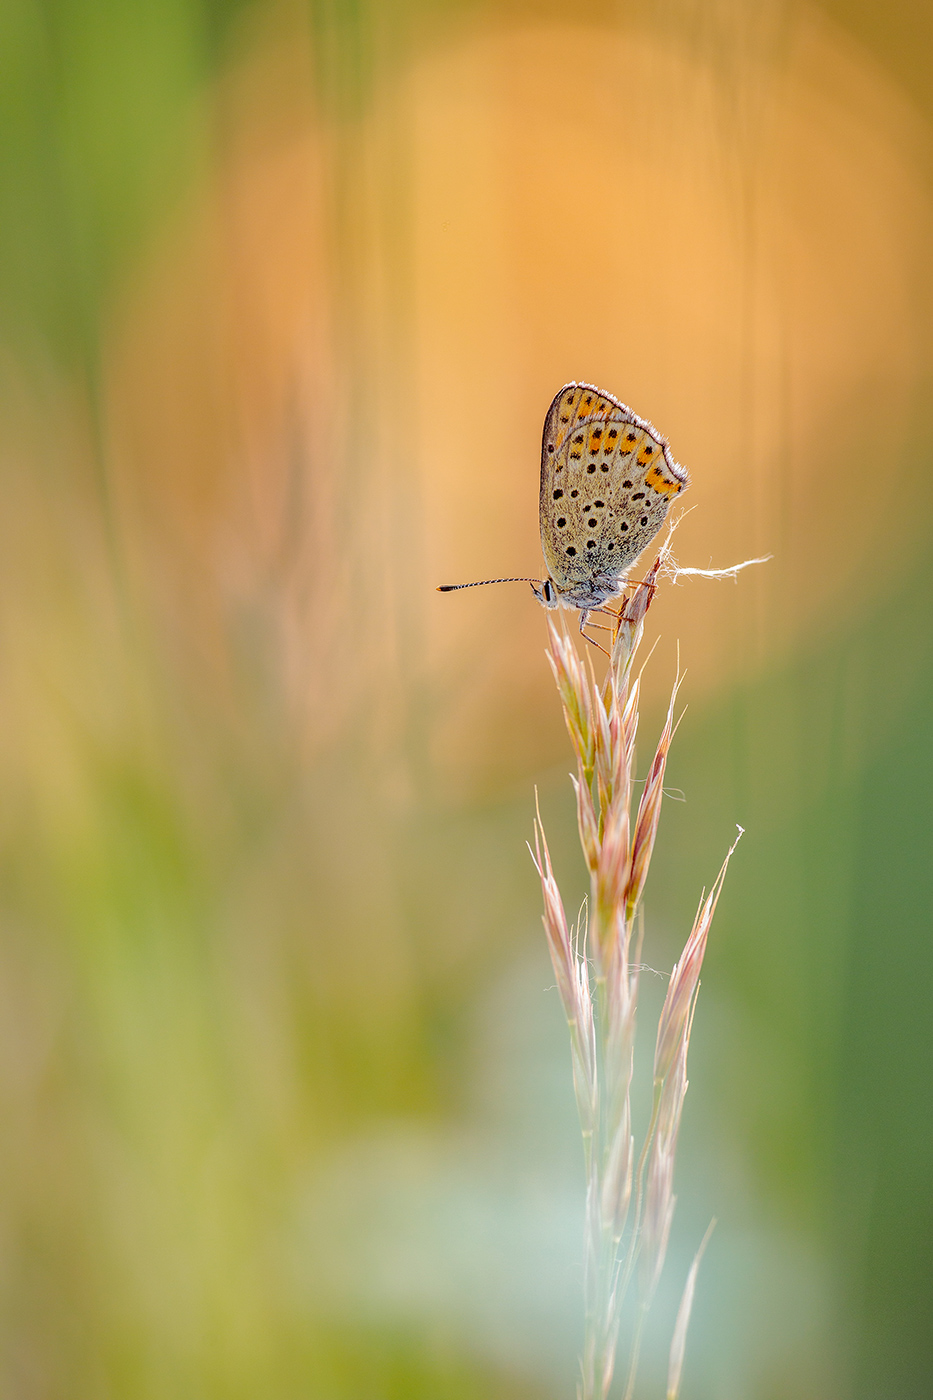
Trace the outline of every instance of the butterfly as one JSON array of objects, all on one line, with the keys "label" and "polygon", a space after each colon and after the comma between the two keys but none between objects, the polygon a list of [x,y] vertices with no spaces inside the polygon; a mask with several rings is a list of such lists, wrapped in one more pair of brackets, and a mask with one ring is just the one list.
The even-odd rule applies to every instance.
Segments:
[{"label": "butterfly", "polygon": [[674,460],[666,440],[649,423],[611,395],[589,384],[571,382],[557,392],[545,418],[542,445],[539,508],[540,533],[547,572],[546,579],[506,578],[439,587],[439,592],[512,581],[529,582],[536,597],[546,608],[578,608],[582,633],[590,613],[623,593],[627,571],[659,531],[674,499],[690,485],[689,473]]}]

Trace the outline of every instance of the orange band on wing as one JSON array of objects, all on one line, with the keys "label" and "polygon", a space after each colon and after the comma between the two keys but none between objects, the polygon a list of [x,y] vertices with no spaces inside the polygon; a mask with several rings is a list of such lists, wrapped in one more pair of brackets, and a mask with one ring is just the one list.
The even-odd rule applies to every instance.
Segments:
[{"label": "orange band on wing", "polygon": [[[676,494],[681,490],[682,484],[675,479],[667,476],[660,464],[656,463],[648,472],[645,479],[647,485],[663,496],[670,497]],[[642,454],[639,454],[639,461],[641,461]]]}]

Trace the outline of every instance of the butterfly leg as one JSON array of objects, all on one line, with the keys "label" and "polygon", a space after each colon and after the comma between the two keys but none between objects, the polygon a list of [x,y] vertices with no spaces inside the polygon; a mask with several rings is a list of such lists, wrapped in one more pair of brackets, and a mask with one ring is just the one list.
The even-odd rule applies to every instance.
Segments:
[{"label": "butterfly leg", "polygon": [[657,591],[657,583],[650,578],[646,579],[629,581],[633,587],[633,593],[625,598],[621,612],[624,613],[626,604],[635,596],[638,589],[643,588],[650,590],[649,603]]},{"label": "butterfly leg", "polygon": [[[598,613],[601,615],[608,616],[617,622],[621,614],[621,610],[617,611],[607,606],[601,606],[590,611],[593,613]],[[597,624],[588,623],[587,625],[596,626]]]},{"label": "butterfly leg", "polygon": [[[581,609],[580,625],[579,629],[584,638],[593,645],[605,655],[610,658],[610,652],[605,648],[585,630],[591,609]],[[600,624],[594,624],[596,627]]]},{"label": "butterfly leg", "polygon": [[611,625],[600,624],[594,623],[588,618],[586,622],[586,627],[612,632],[616,632],[618,628],[620,620],[624,615],[624,608],[617,611],[607,606],[602,606],[590,610],[590,617],[597,613],[604,616],[609,617],[612,621]]}]

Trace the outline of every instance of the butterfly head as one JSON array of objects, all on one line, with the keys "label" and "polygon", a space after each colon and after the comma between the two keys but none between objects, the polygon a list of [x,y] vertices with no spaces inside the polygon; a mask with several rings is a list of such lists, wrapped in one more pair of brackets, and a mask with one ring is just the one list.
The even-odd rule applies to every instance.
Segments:
[{"label": "butterfly head", "polygon": [[531,582],[532,591],[540,603],[548,609],[553,609],[559,607],[559,597],[552,579],[548,578],[541,583]]}]

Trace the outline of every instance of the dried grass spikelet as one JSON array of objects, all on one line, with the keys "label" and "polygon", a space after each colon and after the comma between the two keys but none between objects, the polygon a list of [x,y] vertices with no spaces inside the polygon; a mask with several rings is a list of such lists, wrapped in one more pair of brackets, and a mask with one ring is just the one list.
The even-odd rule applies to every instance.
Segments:
[{"label": "dried grass spikelet", "polygon": [[[657,1032],[651,1121],[637,1157],[631,1122],[631,1093],[641,937],[639,914],[660,817],[666,761],[676,727],[675,707],[682,676],[676,676],[663,729],[637,807],[632,799],[640,682],[632,667],[660,572],[673,572],[664,549],[643,582],[634,585],[612,625],[612,645],[606,681],[598,685],[589,657],[584,662],[567,633],[548,616],[549,656],[576,760],[574,785],[580,840],[591,883],[583,928],[568,923],[539,814],[535,822],[535,858],[544,897],[543,920],[559,993],[570,1032],[574,1086],[583,1137],[587,1192],[584,1260],[585,1332],[578,1400],[605,1400],[612,1382],[623,1301],[632,1282],[637,1292],[625,1397],[632,1396],[643,1322],[663,1268],[674,1209],[674,1159],[687,1082],[687,1053],[707,937],[734,844],[701,907],[669,984]],[[668,1400],[676,1400],[699,1251],[687,1282],[671,1348]]]}]

